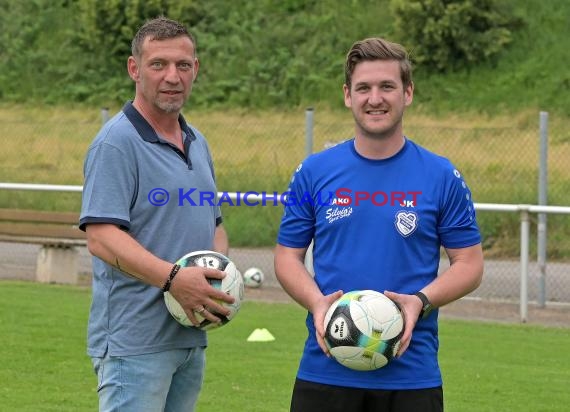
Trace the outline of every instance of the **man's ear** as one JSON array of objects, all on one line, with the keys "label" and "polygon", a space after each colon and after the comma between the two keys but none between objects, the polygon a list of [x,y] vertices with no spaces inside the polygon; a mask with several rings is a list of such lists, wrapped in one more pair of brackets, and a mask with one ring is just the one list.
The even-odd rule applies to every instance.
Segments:
[{"label": "man's ear", "polygon": [[128,73],[132,80],[136,82],[139,80],[139,67],[137,62],[134,56],[130,56],[128,59],[127,63],[127,67]]},{"label": "man's ear", "polygon": [[198,75],[198,73],[200,65],[200,60],[199,62],[198,58],[195,58],[194,67],[194,72],[193,81],[195,81]]},{"label": "man's ear", "polygon": [[405,93],[405,105],[406,107],[411,105],[413,100],[414,88],[414,83],[412,82],[410,82],[404,93]]},{"label": "man's ear", "polygon": [[352,102],[350,89],[348,85],[344,84],[343,87],[343,93],[345,106],[348,108],[351,108],[352,106]]}]

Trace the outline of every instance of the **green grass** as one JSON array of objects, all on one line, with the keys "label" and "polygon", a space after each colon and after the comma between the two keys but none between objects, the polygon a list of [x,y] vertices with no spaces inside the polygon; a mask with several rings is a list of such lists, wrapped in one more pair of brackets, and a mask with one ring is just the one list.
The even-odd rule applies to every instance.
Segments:
[{"label": "green grass", "polygon": [[[3,281],[0,285],[0,324],[2,349],[0,353],[0,404],[2,410],[24,412],[59,411],[92,411],[97,409],[96,379],[85,351],[86,325],[90,300],[90,288],[49,285],[25,282]],[[449,320],[442,320],[440,328],[440,360],[445,383],[446,410],[452,412],[505,412],[516,411],[551,412],[566,411],[570,401],[567,385],[570,380],[570,329]],[[199,401],[198,412],[238,411],[287,412],[291,389],[306,334],[304,326],[305,312],[297,305],[246,301],[237,317],[224,328],[210,332],[205,385]],[[255,328],[267,328],[276,338],[274,342],[258,343],[246,342],[247,338]]]},{"label": "green grass", "polygon": [[445,382],[444,389],[450,411],[504,412],[533,411],[551,412],[567,410],[570,400],[570,393],[566,387],[570,377],[570,329],[544,328],[531,325],[510,325],[445,321],[440,328],[440,360]]},{"label": "green grass", "polygon": [[86,315],[91,291],[87,289],[14,282],[1,282],[0,287],[0,324],[2,348],[0,354],[0,401],[3,411],[66,411],[95,410],[96,397],[93,376],[88,359],[85,354]]}]

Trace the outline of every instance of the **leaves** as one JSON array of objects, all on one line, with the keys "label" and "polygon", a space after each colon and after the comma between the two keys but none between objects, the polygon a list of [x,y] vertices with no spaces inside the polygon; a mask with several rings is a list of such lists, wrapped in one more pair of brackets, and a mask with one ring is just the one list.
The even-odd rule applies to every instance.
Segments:
[{"label": "leaves", "polygon": [[482,62],[491,60],[500,54],[512,40],[511,28],[520,22],[515,17],[508,17],[507,12],[500,9],[496,0],[482,0],[478,1],[466,0],[393,0],[391,6],[395,16],[395,29],[397,36],[405,43],[415,45],[413,57],[415,62],[431,70],[443,72],[472,67]]}]

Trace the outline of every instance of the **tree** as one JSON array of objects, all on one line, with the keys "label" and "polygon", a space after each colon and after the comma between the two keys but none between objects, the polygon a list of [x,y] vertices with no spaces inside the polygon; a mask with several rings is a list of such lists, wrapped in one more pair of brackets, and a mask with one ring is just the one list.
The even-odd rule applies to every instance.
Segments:
[{"label": "tree", "polygon": [[13,0],[2,0],[0,4],[0,71],[0,98],[13,101],[40,100],[47,102],[53,101],[56,94],[60,97],[60,90],[54,90],[54,79],[63,80],[72,72],[77,63],[74,59],[76,55],[70,32],[68,23],[71,19],[71,14],[66,1],[34,0],[25,1]]},{"label": "tree", "polygon": [[513,40],[511,31],[519,22],[515,17],[508,17],[507,11],[500,9],[497,0],[392,0],[391,7],[395,18],[394,27],[397,38],[404,43],[411,45],[412,57],[415,63],[436,71],[446,71],[466,68],[484,61],[491,61]]},{"label": "tree", "polygon": [[203,6],[199,2],[174,0],[76,0],[75,11],[77,22],[74,38],[82,50],[83,61],[85,65],[84,72],[82,93],[87,93],[97,99],[104,95],[108,101],[125,101],[132,93],[132,81],[128,78],[126,70],[126,62],[131,50],[131,41],[137,29],[147,20],[161,15],[181,22],[190,26],[204,18]]}]

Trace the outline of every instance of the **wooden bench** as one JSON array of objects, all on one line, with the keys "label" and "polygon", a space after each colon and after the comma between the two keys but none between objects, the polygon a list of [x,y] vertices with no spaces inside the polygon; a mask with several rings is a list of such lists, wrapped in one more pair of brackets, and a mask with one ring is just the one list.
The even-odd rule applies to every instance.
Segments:
[{"label": "wooden bench", "polygon": [[0,242],[39,244],[41,248],[37,257],[36,272],[36,280],[48,283],[64,283],[77,284],[79,269],[79,252],[77,247],[86,245],[86,234],[78,228],[79,214],[74,212],[57,212],[13,209],[0,209]]}]

